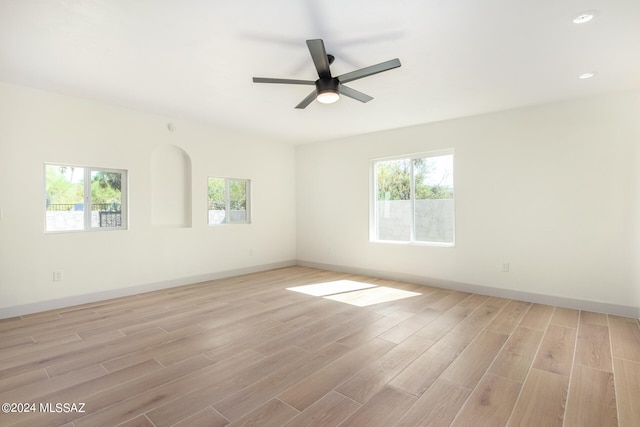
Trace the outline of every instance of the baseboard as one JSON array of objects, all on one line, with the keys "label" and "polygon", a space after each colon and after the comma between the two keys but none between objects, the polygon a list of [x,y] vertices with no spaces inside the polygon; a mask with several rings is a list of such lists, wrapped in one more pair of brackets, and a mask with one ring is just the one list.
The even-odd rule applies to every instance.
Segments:
[{"label": "baseboard", "polygon": [[295,260],[286,261],[217,272],[200,275],[144,284],[123,288],[85,294],[66,297],[57,299],[42,301],[15,306],[0,308],[0,319],[8,318],[59,309],[78,305],[134,295],[185,285],[264,271],[297,265]]},{"label": "baseboard", "polygon": [[297,265],[327,270],[407,282],[466,292],[530,302],[609,314],[640,319],[640,307],[626,306],[594,301],[576,299],[559,296],[547,295],[479,285],[432,278],[409,274],[329,264],[298,260]]},{"label": "baseboard", "polygon": [[368,276],[432,286],[460,291],[550,305],[610,314],[640,319],[640,307],[618,305],[614,304],[532,293],[452,281],[402,273],[329,264],[325,264],[301,260],[286,261],[217,272],[200,275],[144,284],[123,288],[25,304],[21,305],[0,308],[0,319],[8,318],[101,301],[196,283],[253,273],[298,265],[332,271]]}]

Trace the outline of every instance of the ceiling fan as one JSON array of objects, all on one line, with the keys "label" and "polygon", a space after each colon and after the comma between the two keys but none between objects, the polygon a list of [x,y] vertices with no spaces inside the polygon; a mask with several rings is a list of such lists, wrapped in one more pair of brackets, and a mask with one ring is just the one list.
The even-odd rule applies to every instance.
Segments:
[{"label": "ceiling fan", "polygon": [[307,85],[315,85],[315,90],[302,100],[295,108],[300,109],[304,109],[315,99],[322,103],[332,103],[338,101],[340,94],[364,103],[366,103],[374,98],[344,85],[346,83],[365,77],[386,71],[401,66],[399,59],[394,59],[370,66],[335,77],[331,76],[330,66],[335,59],[333,55],[327,55],[324,44],[323,39],[313,39],[306,42],[318,74],[318,79],[314,81],[308,80],[253,77],[253,83],[260,83],[292,84]]}]

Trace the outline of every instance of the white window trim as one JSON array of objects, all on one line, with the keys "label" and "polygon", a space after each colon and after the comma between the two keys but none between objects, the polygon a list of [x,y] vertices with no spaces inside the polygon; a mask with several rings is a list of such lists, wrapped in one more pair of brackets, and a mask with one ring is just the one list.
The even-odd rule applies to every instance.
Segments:
[{"label": "white window trim", "polygon": [[[398,245],[408,245],[438,247],[446,247],[451,248],[456,246],[456,228],[454,219],[453,236],[453,242],[428,242],[415,240],[415,229],[416,225],[414,220],[415,208],[413,162],[414,159],[452,155],[454,160],[453,169],[455,174],[455,150],[452,148],[439,150],[402,155],[375,158],[370,160],[369,210],[369,243],[376,243]],[[378,191],[376,175],[376,163],[383,161],[401,160],[402,159],[409,159],[411,171],[410,176],[410,186],[412,207],[410,211],[411,219],[411,223],[410,240],[406,241],[382,240],[378,238],[378,215],[376,202]],[[454,195],[453,202],[455,215],[455,175],[454,177]]]},{"label": "white window trim", "polygon": [[[46,234],[71,233],[117,231],[128,230],[128,171],[123,169],[85,166],[65,163],[44,163],[43,168],[44,204],[44,229]],[[91,209],[83,209],[84,216],[83,229],[73,230],[47,230],[47,196],[47,185],[46,170],[47,166],[61,166],[79,168],[83,168],[84,172],[84,198],[83,200],[84,206],[91,206],[91,172],[112,172],[122,174],[121,189],[121,227],[91,227]]]}]

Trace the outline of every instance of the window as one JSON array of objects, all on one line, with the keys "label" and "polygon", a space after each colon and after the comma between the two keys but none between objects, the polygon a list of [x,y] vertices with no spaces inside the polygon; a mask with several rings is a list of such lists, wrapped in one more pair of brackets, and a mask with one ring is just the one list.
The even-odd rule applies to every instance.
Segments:
[{"label": "window", "polygon": [[127,228],[126,201],[126,185],[127,174],[125,170],[120,170],[45,164],[46,231],[110,230]]},{"label": "window", "polygon": [[454,212],[453,151],[433,153],[424,153],[408,156],[374,160],[372,164],[373,174],[372,220],[370,236],[372,241],[406,242],[453,246],[455,217]]},{"label": "window", "polygon": [[246,223],[250,223],[250,180],[244,179],[236,179],[208,177],[208,224]]}]

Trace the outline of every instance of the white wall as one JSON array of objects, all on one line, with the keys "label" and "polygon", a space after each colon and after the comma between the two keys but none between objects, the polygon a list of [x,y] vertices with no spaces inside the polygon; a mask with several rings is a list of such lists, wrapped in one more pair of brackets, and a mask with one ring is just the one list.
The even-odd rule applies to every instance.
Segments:
[{"label": "white wall", "polygon": [[[523,297],[551,296],[563,301],[637,316],[640,303],[640,230],[640,149],[640,95],[632,93],[568,102],[437,123],[297,147],[218,127],[129,110],[0,82],[0,318],[63,305],[219,276],[298,262],[352,271],[369,272],[465,289]],[[456,210],[456,248],[444,248],[374,243],[368,241],[370,159],[445,148],[455,148]],[[44,234],[43,162],[123,168],[129,170],[129,231]],[[168,147],[179,147],[191,158],[191,209],[183,227],[154,226],[152,187],[153,152]],[[211,175],[252,179],[252,225],[207,226],[206,177]],[[64,271],[64,281],[52,282],[54,271]],[[510,262],[511,272],[501,273],[501,262]],[[168,132],[167,122],[175,124],[175,132]]]},{"label": "white wall", "polygon": [[[639,281],[638,184],[640,164],[637,153],[640,142],[640,98],[636,92],[516,110],[419,126],[296,147],[297,255],[300,263],[402,278],[496,294],[603,310],[638,316],[640,303]],[[368,238],[370,160],[375,158],[449,148],[455,148],[456,247],[449,248],[371,243]],[[510,262],[510,273],[501,272],[503,262]]]},{"label": "white wall", "polygon": [[[0,83],[0,292],[0,317],[86,300],[96,296],[111,296],[158,285],[178,284],[220,275],[295,263],[295,152],[291,145],[226,130],[217,127],[154,115],[46,92]],[[129,230],[122,231],[45,234],[44,229],[44,187],[43,166],[44,162],[127,169],[129,174]],[[191,158],[191,207],[188,211],[187,227],[160,227],[152,225],[152,154],[157,148],[177,146]],[[207,226],[207,179],[210,175],[252,179],[252,225]],[[64,281],[52,282],[53,271],[64,271]],[[167,122],[174,123],[175,132],[167,130]]]}]

